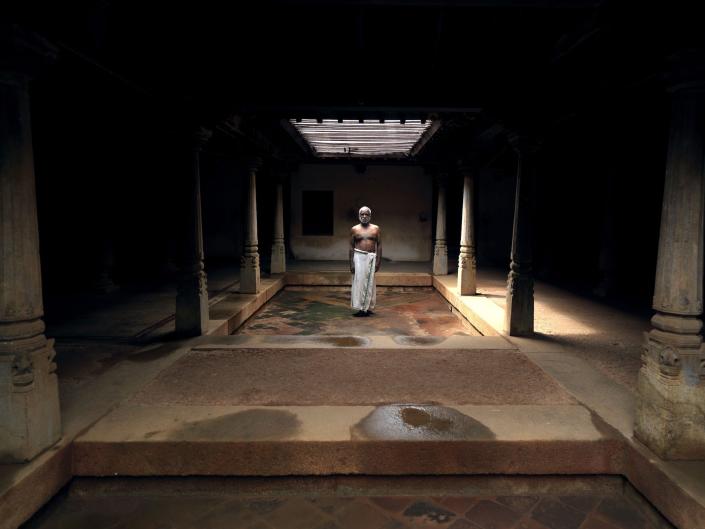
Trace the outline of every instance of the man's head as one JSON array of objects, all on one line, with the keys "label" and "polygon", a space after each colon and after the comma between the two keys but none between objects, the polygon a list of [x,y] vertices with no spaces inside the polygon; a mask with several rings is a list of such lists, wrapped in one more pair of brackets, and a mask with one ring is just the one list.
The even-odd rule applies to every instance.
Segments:
[{"label": "man's head", "polygon": [[370,208],[366,206],[364,206],[360,208],[359,213],[359,219],[361,223],[361,224],[366,225],[370,223],[372,214]]}]

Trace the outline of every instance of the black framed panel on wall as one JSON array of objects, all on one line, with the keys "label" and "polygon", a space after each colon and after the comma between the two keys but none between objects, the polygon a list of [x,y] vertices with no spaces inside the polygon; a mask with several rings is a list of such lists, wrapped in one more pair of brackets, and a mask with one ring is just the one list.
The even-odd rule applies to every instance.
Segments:
[{"label": "black framed panel on wall", "polygon": [[302,193],[302,235],[334,235],[333,207],[333,190],[304,190]]}]

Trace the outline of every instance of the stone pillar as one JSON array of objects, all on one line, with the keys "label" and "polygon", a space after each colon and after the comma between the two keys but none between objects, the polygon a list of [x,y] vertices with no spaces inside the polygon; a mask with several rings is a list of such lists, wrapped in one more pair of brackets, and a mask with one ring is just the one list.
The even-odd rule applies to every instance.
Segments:
[{"label": "stone pillar", "polygon": [[[40,258],[28,84],[29,77],[15,69],[0,68],[0,463],[28,461],[57,441],[61,435],[60,409],[53,340],[46,339],[44,331]],[[30,34],[5,35],[16,39],[7,51],[0,42],[0,55],[16,58],[22,53],[54,53],[50,46]]]},{"label": "stone pillar", "polygon": [[286,259],[284,238],[283,203],[283,183],[281,179],[277,182],[273,240],[271,252],[271,274],[278,274],[286,272]]},{"label": "stone pillar", "polygon": [[647,334],[639,377],[635,436],[663,459],[705,459],[705,353],[701,334],[703,305],[703,224],[705,188],[705,82],[687,82],[672,87],[672,109],[653,305],[656,313],[651,320],[652,330]]},{"label": "stone pillar", "polygon": [[253,294],[259,292],[260,288],[260,265],[258,249],[257,226],[256,180],[257,171],[261,164],[260,160],[253,160],[249,165],[249,181],[246,236],[244,252],[241,261],[240,284],[240,292]]},{"label": "stone pillar", "polygon": [[464,178],[461,229],[460,250],[458,264],[458,291],[460,295],[476,295],[476,262],[474,228],[474,186],[472,169],[469,167],[461,167],[460,171]]},{"label": "stone pillar", "polygon": [[510,270],[508,277],[507,287],[504,330],[511,336],[531,336],[534,331],[534,284],[532,270],[532,241],[534,174],[534,155],[538,147],[537,143],[517,134],[510,134],[509,140],[518,157],[512,244]]},{"label": "stone pillar", "polygon": [[193,133],[191,155],[191,166],[187,176],[186,195],[185,222],[185,229],[177,290],[176,307],[176,333],[183,336],[197,336],[205,334],[208,330],[209,314],[207,279],[204,267],[200,180],[200,152],[212,135],[211,131],[200,127]]},{"label": "stone pillar", "polygon": [[446,240],[446,178],[444,174],[437,179],[438,185],[437,217],[436,228],[436,235],[434,247],[433,275],[448,275],[448,264]]}]

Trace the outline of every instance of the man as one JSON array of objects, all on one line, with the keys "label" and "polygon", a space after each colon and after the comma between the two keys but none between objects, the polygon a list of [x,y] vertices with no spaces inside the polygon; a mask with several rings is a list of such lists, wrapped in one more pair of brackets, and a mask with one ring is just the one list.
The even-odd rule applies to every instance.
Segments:
[{"label": "man", "polygon": [[381,231],[378,226],[370,223],[372,213],[369,207],[363,206],[359,211],[360,224],[352,227],[351,234],[351,246],[349,251],[350,269],[353,274],[351,304],[352,308],[357,309],[355,316],[370,316],[375,305],[376,297],[375,273],[379,270],[382,256]]}]

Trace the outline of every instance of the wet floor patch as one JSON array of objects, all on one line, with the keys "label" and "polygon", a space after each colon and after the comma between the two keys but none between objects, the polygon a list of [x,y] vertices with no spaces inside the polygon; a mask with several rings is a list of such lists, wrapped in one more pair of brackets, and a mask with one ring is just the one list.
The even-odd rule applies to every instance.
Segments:
[{"label": "wet floor patch", "polygon": [[427,440],[465,440],[469,439],[490,440],[495,438],[494,433],[479,421],[452,408],[441,406],[392,405],[378,407],[351,429],[351,438],[356,440],[367,439],[382,440],[386,439]]},{"label": "wet floor patch", "polygon": [[[299,432],[301,424],[297,416],[289,411],[263,408],[243,411],[208,419],[193,421],[188,421],[168,431],[167,439],[177,440],[184,439],[191,441],[201,439],[213,440],[264,441],[282,440],[292,438]],[[150,432],[144,437],[151,438],[155,435],[159,435],[163,432]]]},{"label": "wet floor patch", "polygon": [[394,336],[393,338],[394,342],[400,345],[415,346],[421,346],[436,345],[441,343],[445,341],[446,337],[440,336]]},{"label": "wet floor patch", "polygon": [[[78,529],[125,528],[129,527],[185,529],[195,527],[260,528],[273,529],[379,529],[386,528],[405,529],[418,528],[477,529],[520,528],[543,529],[673,529],[671,525],[627,484],[623,487],[611,486],[604,490],[570,485],[581,478],[563,477],[564,491],[554,489],[547,493],[543,478],[502,477],[501,490],[483,487],[483,494],[467,494],[460,481],[457,490],[434,489],[433,481],[444,478],[424,478],[428,484],[414,494],[401,494],[393,490],[407,482],[418,488],[418,478],[398,478],[391,487],[373,485],[374,491],[366,491],[365,486],[337,486],[321,491],[311,487],[309,481],[316,478],[298,478],[287,487],[276,478],[259,480],[253,489],[220,479],[201,482],[197,494],[190,489],[188,479],[154,482],[142,490],[139,478],[117,486],[105,485],[110,479],[77,480],[53,499],[22,527],[26,529],[51,529],[67,527]],[[514,479],[522,482],[512,486]]]},{"label": "wet floor patch", "polygon": [[296,344],[302,347],[311,344],[324,345],[334,347],[364,347],[370,344],[369,338],[357,336],[297,336],[295,339],[290,336],[283,336],[269,335],[261,338],[261,343],[274,345],[281,344],[285,344],[290,345],[294,339]]},{"label": "wet floor patch", "polygon": [[[355,311],[350,306],[350,289],[318,287],[303,288],[287,288],[276,295],[238,330],[236,334],[257,335],[348,335],[365,336],[378,335],[415,337],[433,340],[437,337],[445,337],[454,335],[479,336],[479,332],[456,311],[452,311],[447,301],[432,287],[405,288],[389,287],[379,287],[377,293],[377,304],[372,313],[365,317],[354,317]],[[427,345],[428,341],[416,343],[409,341],[405,345]]]}]

